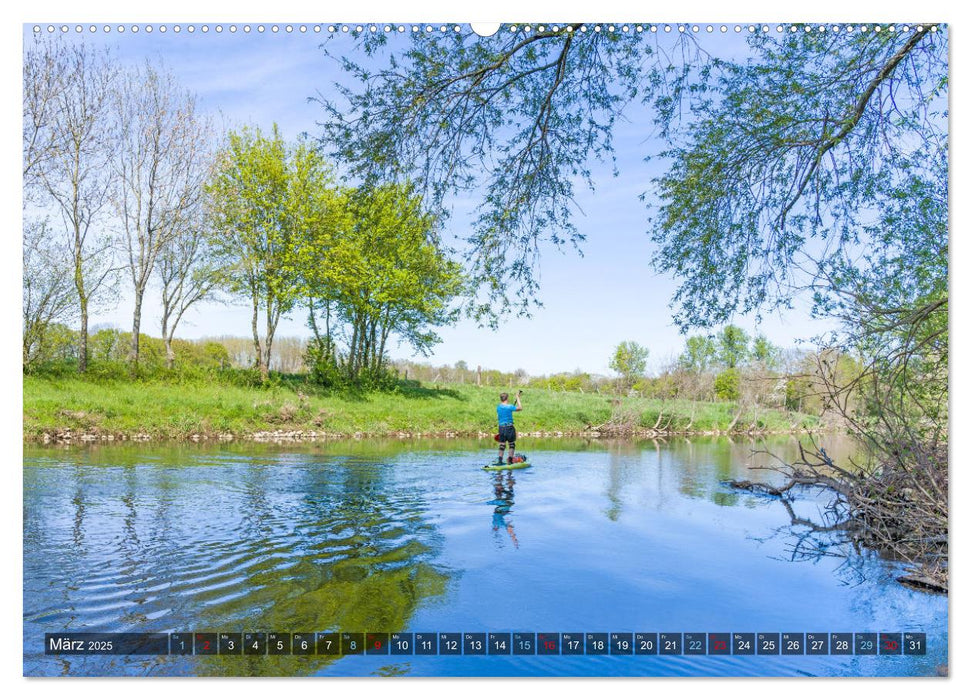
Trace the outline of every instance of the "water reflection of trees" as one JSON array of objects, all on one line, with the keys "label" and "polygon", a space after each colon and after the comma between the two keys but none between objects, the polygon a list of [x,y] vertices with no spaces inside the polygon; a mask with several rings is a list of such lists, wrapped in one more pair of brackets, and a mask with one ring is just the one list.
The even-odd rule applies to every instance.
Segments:
[{"label": "water reflection of trees", "polygon": [[[715,438],[672,438],[647,441],[604,441],[596,444],[606,453],[607,465],[604,475],[605,517],[616,522],[638,494],[655,509],[664,511],[668,499],[682,497],[707,501],[719,506],[754,508],[779,508],[781,524],[762,535],[750,536],[755,541],[781,540],[785,559],[796,562],[815,562],[836,559],[835,574],[845,583],[859,583],[865,572],[872,570],[848,537],[844,527],[845,518],[818,497],[817,489],[801,489],[791,494],[795,499],[781,499],[731,488],[730,483],[740,479],[755,479],[783,484],[787,478],[771,470],[780,462],[798,457],[800,443],[810,439],[806,436],[777,436],[761,437],[724,436]],[[827,453],[846,460],[856,452],[857,444],[846,436],[828,434],[811,439],[826,444]]]},{"label": "water reflection of trees", "polygon": [[[267,501],[266,470],[247,472],[249,479],[244,487],[254,507],[262,507],[258,546],[282,545],[294,552],[294,559],[283,565],[267,566],[256,560],[246,574],[251,590],[245,598],[209,607],[204,613],[218,626],[242,612],[246,615],[235,629],[267,631],[395,631],[407,628],[408,619],[423,600],[444,594],[449,578],[430,563],[438,538],[426,517],[423,493],[398,488],[391,478],[395,470],[389,465],[363,460],[304,471],[302,482],[293,487],[301,496],[294,512],[282,512]],[[332,661],[328,657],[274,657],[256,658],[219,656],[205,658],[197,671],[203,673],[243,675],[308,673]]]},{"label": "water reflection of trees", "polygon": [[[804,493],[793,491],[786,497],[765,495],[760,498],[767,506],[776,502],[784,513],[785,522],[762,536],[752,536],[753,540],[763,543],[776,540],[781,542],[783,555],[776,558],[792,562],[817,564],[824,560],[840,560],[833,572],[845,585],[858,585],[866,580],[868,567],[866,559],[858,549],[854,548],[847,534],[842,516],[832,508],[832,504],[822,505],[816,500],[818,489],[801,489]],[[808,506],[817,506],[813,515],[802,512]]]},{"label": "water reflection of trees", "polygon": [[[844,584],[860,585],[873,570],[868,564],[869,557],[858,535],[859,523],[851,517],[851,510],[843,499],[833,497],[833,492],[821,481],[826,476],[818,476],[819,480],[794,478],[784,467],[794,459],[794,455],[766,449],[759,453],[762,463],[756,476],[745,479],[727,481],[728,485],[745,493],[755,494],[759,502],[776,508],[785,514],[783,522],[766,535],[754,538],[761,542],[775,539],[781,541],[785,559],[792,562],[815,563],[832,559],[840,560],[834,571]],[[858,448],[854,440],[847,438],[842,440],[827,436],[827,446],[823,447],[819,438],[811,438],[812,445],[826,458],[833,453],[841,462],[853,462]],[[892,553],[878,550],[877,554],[887,560],[895,559]],[[802,458],[803,454],[798,441],[794,441],[798,457]]]},{"label": "water reflection of trees", "polygon": [[605,494],[609,504],[604,513],[613,522],[618,520],[623,510],[622,490],[642,471],[642,462],[641,458],[642,446],[636,442],[621,440],[607,440],[606,444],[608,460],[607,484]]},{"label": "water reflection of trees", "polygon": [[[56,599],[35,600],[34,612],[54,611],[49,624],[77,629],[87,623],[84,610],[95,601],[83,593],[86,583],[112,584],[125,604],[116,613],[118,631],[231,631],[401,631],[421,602],[444,594],[450,577],[431,563],[442,539],[428,519],[423,492],[400,488],[392,466],[363,459],[327,459],[314,462],[284,454],[260,460],[220,460],[196,453],[190,462],[181,450],[161,459],[155,447],[143,463],[126,450],[123,468],[82,466],[93,455],[75,453],[68,461],[79,466],[31,470],[25,474],[25,548],[30,534],[28,559],[36,560],[40,552],[58,551],[58,566],[39,566],[35,572]],[[215,675],[308,674],[333,662],[334,657],[195,657],[167,657],[152,672]],[[82,664],[87,668],[116,661],[90,658]],[[141,668],[145,659],[131,659],[130,669]],[[31,508],[34,496],[44,505]]]},{"label": "water reflection of trees", "polygon": [[[755,508],[762,501],[757,497],[729,488],[726,482],[770,465],[773,459],[767,452],[779,455],[793,455],[798,453],[799,439],[793,436],[752,438],[735,436],[722,436],[709,438],[662,438],[650,440],[605,440],[593,442],[588,448],[602,450],[607,456],[604,489],[606,504],[604,515],[612,521],[618,520],[635,493],[652,501],[654,507],[662,510],[673,493],[693,499],[702,499],[720,506]],[[838,438],[831,441],[834,450],[845,450],[844,441]],[[643,484],[644,489],[630,490],[635,483]]]},{"label": "water reflection of trees", "polygon": [[[670,457],[677,466],[678,490],[684,495],[694,498],[703,498],[718,505],[755,507],[759,501],[735,490],[726,487],[726,482],[751,473],[751,470],[759,470],[760,478],[765,478],[767,472],[763,471],[778,463],[778,459],[790,459],[799,454],[800,437],[796,436],[776,438],[754,438],[734,436],[725,436],[714,440],[702,440],[684,439],[671,442],[669,446]],[[833,450],[842,453],[853,449],[852,442],[840,436],[831,436],[828,440]],[[769,479],[776,478],[776,474],[768,473]]]}]

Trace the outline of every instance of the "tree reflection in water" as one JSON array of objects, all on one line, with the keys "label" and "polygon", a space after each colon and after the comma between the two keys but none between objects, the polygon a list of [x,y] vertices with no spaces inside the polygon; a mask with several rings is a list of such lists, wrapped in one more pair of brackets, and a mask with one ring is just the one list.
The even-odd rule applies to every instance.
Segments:
[{"label": "tree reflection in water", "polygon": [[[179,451],[156,448],[154,456],[107,467],[89,466],[26,470],[25,494],[43,491],[45,508],[35,507],[25,497],[25,544],[31,552],[58,552],[56,560],[34,554],[26,560],[30,574],[47,585],[31,588],[26,617],[33,624],[57,628],[100,627],[119,631],[278,632],[390,632],[403,630],[421,603],[445,594],[451,575],[434,563],[442,538],[428,516],[427,493],[401,487],[394,468],[386,462],[343,457],[296,460],[284,453],[250,460],[214,459],[204,466],[187,467]],[[306,675],[320,670],[340,657],[318,656],[218,656],[133,658],[125,672],[159,675]],[[119,671],[110,657],[70,659],[77,672],[99,675]]]}]

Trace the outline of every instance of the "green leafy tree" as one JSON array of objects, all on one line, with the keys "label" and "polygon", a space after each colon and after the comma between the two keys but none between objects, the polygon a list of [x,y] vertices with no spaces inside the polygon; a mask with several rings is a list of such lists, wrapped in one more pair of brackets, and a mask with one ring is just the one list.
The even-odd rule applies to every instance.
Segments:
[{"label": "green leafy tree", "polygon": [[[588,161],[613,157],[613,127],[627,106],[644,94],[655,95],[673,73],[666,57],[672,45],[659,52],[643,34],[581,31],[581,24],[537,28],[527,34],[504,29],[488,39],[457,32],[414,34],[411,46],[385,63],[350,59],[343,49],[339,57],[350,79],[337,100],[325,101],[324,142],[333,144],[335,158],[350,164],[354,173],[373,183],[405,177],[417,183],[429,206],[447,208],[447,195],[472,190],[483,192],[483,204],[468,236],[470,275],[487,297],[471,308],[479,318],[490,319],[495,302],[528,313],[539,286],[533,272],[542,244],[578,248],[584,239],[572,222],[576,187],[593,185]],[[365,32],[358,36],[365,48],[364,56],[376,56],[384,50],[388,37]],[[689,38],[676,38],[686,57],[698,54]]]},{"label": "green leafy tree", "polygon": [[609,363],[610,368],[621,375],[622,384],[625,389],[629,389],[639,378],[643,376],[646,369],[646,364],[649,353],[649,349],[633,341],[623,341],[617,346]]},{"label": "green leafy tree", "polygon": [[431,236],[437,219],[421,209],[421,199],[408,186],[387,185],[354,191],[349,198],[348,211],[353,220],[350,236],[343,239],[338,249],[337,266],[346,273],[340,286],[342,314],[353,330],[347,359],[349,376],[356,377],[364,368],[376,375],[384,368],[388,338],[393,334],[408,344],[418,353],[424,354],[441,339],[433,329],[455,320],[455,311],[449,302],[462,290],[461,266],[447,258]]},{"label": "green leafy tree", "polygon": [[[390,184],[345,190],[341,195],[339,213],[330,219],[325,237],[317,236],[302,258],[312,325],[316,326],[313,304],[325,311],[325,334],[317,334],[319,360],[339,367],[344,377],[353,382],[381,379],[387,368],[387,351],[392,337],[409,345],[414,351],[424,355],[440,339],[434,329],[455,320],[457,311],[451,301],[463,290],[464,281],[460,264],[449,259],[434,236],[437,218],[422,208],[421,200],[410,186]],[[333,349],[333,336],[338,327],[348,342],[339,359]]]},{"label": "green leafy tree", "polygon": [[[593,187],[588,162],[612,156],[614,126],[625,110],[647,105],[662,137],[670,140],[671,168],[656,182],[661,204],[653,234],[662,247],[654,265],[682,281],[674,300],[677,320],[683,327],[724,323],[735,312],[788,303],[796,260],[811,239],[827,239],[836,248],[858,239],[857,214],[882,196],[872,185],[883,178],[896,179],[902,157],[919,145],[939,158],[946,146],[947,32],[926,25],[909,30],[836,34],[818,31],[755,33],[748,40],[750,52],[745,61],[722,60],[699,50],[689,32],[670,37],[658,33],[582,31],[578,24],[513,31],[507,26],[490,39],[451,32],[417,33],[409,50],[396,53],[389,63],[343,61],[349,80],[338,101],[326,102],[326,140],[364,176],[386,179],[406,173],[440,203],[448,193],[477,188],[484,192],[481,214],[471,237],[475,278],[488,281],[492,295],[503,295],[508,280],[518,281],[524,307],[536,286],[531,271],[542,241],[581,243],[571,225],[573,188],[578,176]],[[364,32],[359,35],[369,57],[379,56],[390,39]]]},{"label": "green leafy tree", "polygon": [[782,349],[770,341],[765,335],[760,333],[756,335],[752,342],[751,355],[752,359],[764,368],[771,370],[778,369],[782,358]]},{"label": "green leafy tree", "polygon": [[[287,145],[275,125],[268,136],[256,128],[230,132],[218,157],[214,175],[207,188],[211,201],[212,252],[223,264],[221,275],[224,286],[230,293],[247,297],[253,310],[251,324],[256,364],[263,378],[268,375],[274,335],[280,318],[294,308],[303,289],[300,272],[310,233],[327,224],[327,206],[333,201],[331,170],[316,150],[306,143]],[[260,313],[266,322],[262,337],[259,328]]]},{"label": "green leafy tree", "polygon": [[703,373],[709,370],[716,361],[718,354],[718,349],[714,340],[708,336],[695,335],[686,339],[685,349],[679,357],[678,364],[684,370],[695,373]]},{"label": "green leafy tree", "polygon": [[[934,162],[946,162],[946,38],[923,27],[907,32],[869,32],[835,38],[819,31],[790,33],[783,37],[757,36],[750,40],[753,61],[723,65],[716,79],[698,81],[694,99],[699,115],[664,154],[673,164],[655,183],[661,200],[653,236],[662,248],[654,263],[659,271],[672,273],[682,282],[675,296],[676,318],[684,325],[710,325],[727,320],[733,314],[787,305],[796,286],[810,282],[824,260],[814,260],[812,251],[825,241],[828,257],[851,252],[858,246],[885,245],[885,238],[868,236],[863,214],[891,202],[901,183],[916,178],[923,182],[939,182],[943,173],[934,173]],[[823,285],[814,284],[816,293],[829,294]]]},{"label": "green leafy tree", "polygon": [[744,330],[734,325],[729,325],[724,327],[718,335],[718,358],[721,364],[728,368],[736,368],[750,357],[749,336]]}]

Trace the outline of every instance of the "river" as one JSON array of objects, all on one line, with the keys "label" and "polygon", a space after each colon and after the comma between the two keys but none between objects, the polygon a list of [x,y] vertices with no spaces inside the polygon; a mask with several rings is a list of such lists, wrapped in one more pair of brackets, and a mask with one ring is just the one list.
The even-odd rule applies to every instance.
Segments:
[{"label": "river", "polygon": [[[485,441],[361,441],[291,445],[120,445],[60,448],[24,446],[24,672],[28,675],[401,675],[557,676],[780,675],[845,676],[931,675],[947,660],[948,598],[911,590],[895,582],[901,566],[794,524],[780,499],[733,491],[722,482],[734,478],[779,481],[774,473],[751,469],[773,463],[763,450],[790,460],[797,450],[795,437],[757,441],[720,438],[647,441],[521,440],[533,468],[492,474],[480,468],[495,452]],[[671,633],[749,633],[916,632],[926,634],[927,655],[605,655],[61,656],[43,654],[44,633],[59,632],[170,632]],[[792,505],[797,515],[820,520],[825,516],[826,494],[802,490]],[[824,439],[830,455],[844,456],[851,447],[834,435]]]}]

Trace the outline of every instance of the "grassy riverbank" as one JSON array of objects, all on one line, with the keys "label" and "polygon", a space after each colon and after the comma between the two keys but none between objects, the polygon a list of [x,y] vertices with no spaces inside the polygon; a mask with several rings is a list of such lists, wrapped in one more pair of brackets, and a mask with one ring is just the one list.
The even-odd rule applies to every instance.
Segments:
[{"label": "grassy riverbank", "polygon": [[[467,385],[403,386],[391,392],[352,393],[320,391],[299,380],[282,380],[269,387],[247,387],[208,381],[93,381],[76,378],[24,377],[24,440],[76,439],[83,435],[185,440],[196,436],[206,438],[227,437],[244,438],[260,432],[313,432],[319,435],[460,434],[474,434],[493,431],[498,388]],[[770,409],[744,410],[735,422],[739,409],[731,402],[660,401],[656,399],[616,398],[590,393],[529,390],[524,395],[524,411],[516,417],[519,431],[576,434],[610,422],[626,424],[640,430],[665,427],[668,432],[724,432],[734,423],[734,431],[758,430],[780,432],[818,427],[817,418]]]}]

